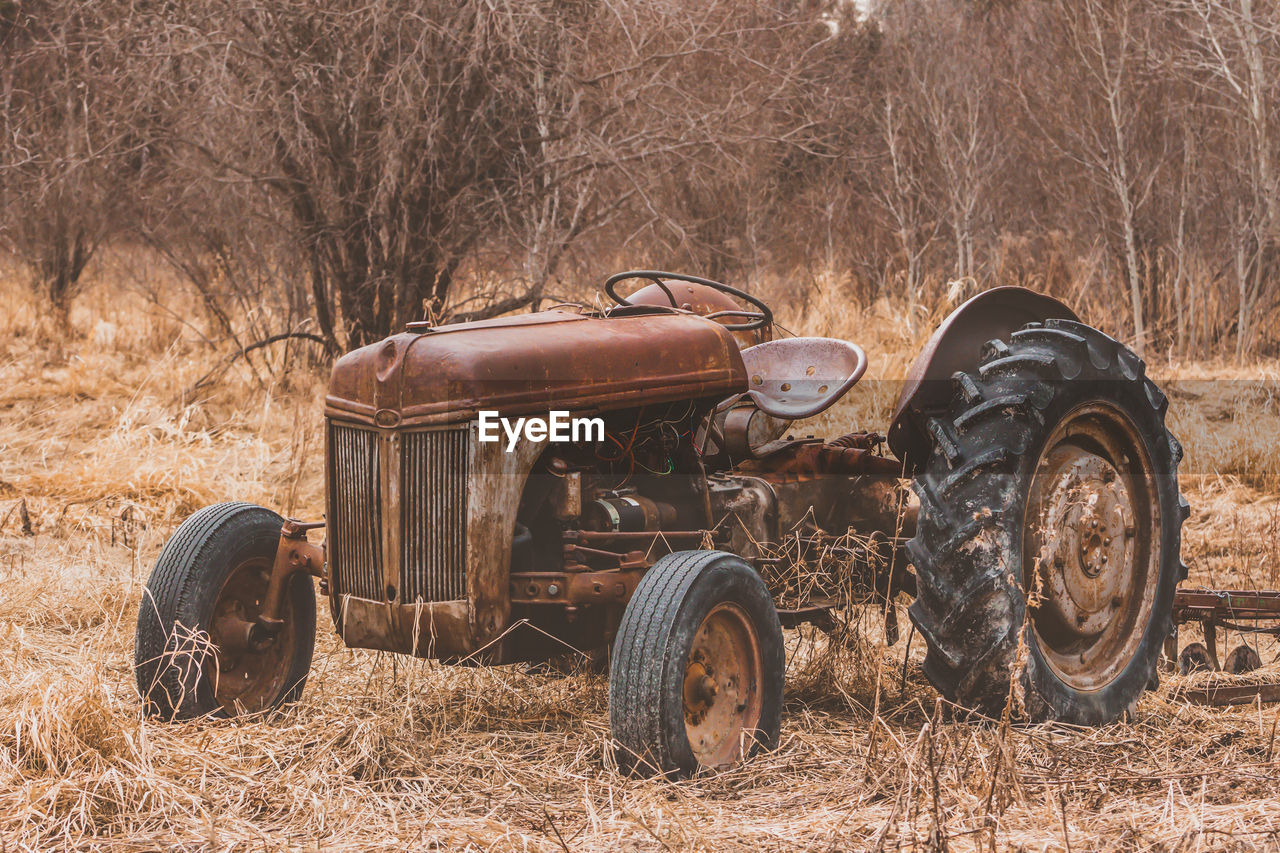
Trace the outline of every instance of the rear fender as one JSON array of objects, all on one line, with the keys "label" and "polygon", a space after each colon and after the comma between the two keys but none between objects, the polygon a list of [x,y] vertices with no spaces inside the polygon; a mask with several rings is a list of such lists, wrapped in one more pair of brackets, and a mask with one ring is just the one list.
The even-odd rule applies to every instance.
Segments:
[{"label": "rear fender", "polygon": [[949,404],[952,393],[951,377],[955,372],[974,369],[979,363],[982,346],[992,339],[1007,339],[1012,332],[1030,323],[1054,319],[1078,320],[1077,315],[1067,306],[1055,298],[1020,287],[1008,286],[990,289],[973,297],[954,310],[936,330],[910,367],[898,400],[888,433],[889,447],[911,473],[924,464],[932,445],[928,429],[928,420]]}]

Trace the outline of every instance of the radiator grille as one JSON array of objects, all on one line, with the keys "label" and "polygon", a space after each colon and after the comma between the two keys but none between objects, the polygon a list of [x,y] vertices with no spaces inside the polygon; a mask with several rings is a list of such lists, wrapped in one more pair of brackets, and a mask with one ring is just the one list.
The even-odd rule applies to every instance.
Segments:
[{"label": "radiator grille", "polygon": [[401,467],[402,551],[400,582],[403,602],[459,600],[466,597],[465,573],[466,479],[469,429],[463,428],[407,433],[403,435]]},{"label": "radiator grille", "polygon": [[374,431],[331,423],[329,431],[330,478],[328,493],[327,546],[337,593],[351,594],[361,598],[383,600],[382,570],[380,535],[382,523],[377,435]]},{"label": "radiator grille", "polygon": [[331,422],[329,429],[330,464],[328,542],[336,592],[385,601],[383,524],[399,524],[400,555],[396,601],[408,603],[466,599],[465,564],[466,522],[466,486],[469,428],[461,427],[399,434],[399,514],[384,516],[381,489],[379,434],[375,431]]}]

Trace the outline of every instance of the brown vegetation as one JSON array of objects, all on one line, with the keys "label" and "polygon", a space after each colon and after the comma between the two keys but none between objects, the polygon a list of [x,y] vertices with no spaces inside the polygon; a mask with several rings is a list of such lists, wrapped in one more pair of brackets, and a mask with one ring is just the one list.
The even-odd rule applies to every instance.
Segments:
[{"label": "brown vegetation", "polygon": [[[318,374],[293,369],[284,383],[281,352],[257,352],[187,401],[180,392],[208,372],[210,347],[184,323],[184,303],[159,305],[122,293],[106,258],[70,318],[78,339],[49,338],[30,293],[9,279],[0,296],[0,849],[223,849],[732,850],[850,849],[1249,850],[1276,846],[1277,708],[1202,709],[1178,698],[1188,679],[1169,676],[1127,722],[1087,731],[966,721],[940,702],[919,672],[921,642],[884,647],[868,614],[857,643],[836,649],[809,632],[787,632],[792,651],[781,749],[733,771],[680,783],[624,779],[609,767],[606,681],[596,674],[525,674],[520,667],[460,669],[343,648],[323,627],[311,679],[300,706],[264,719],[168,724],[143,719],[130,668],[134,621],[142,584],[165,537],[194,508],[220,499],[246,499],[309,516],[322,511]],[[1199,400],[1175,397],[1175,429],[1189,450],[1184,488],[1194,505],[1185,547],[1194,583],[1280,587],[1280,457],[1271,438],[1280,422],[1269,384],[1222,382],[1244,374],[1280,379],[1273,364],[1237,368],[1188,362],[1159,368],[1162,380],[1198,381]],[[885,302],[854,310],[836,285],[818,288],[807,309],[785,311],[782,323],[795,331],[846,336],[868,347],[873,379],[898,377],[921,341],[900,312]],[[883,425],[892,402],[894,382],[867,381],[814,431]],[[1276,647],[1263,645],[1264,675],[1275,676]]]},{"label": "brown vegetation", "polygon": [[[979,288],[1018,283],[1061,296],[1090,322],[1140,348],[1172,398],[1171,427],[1187,447],[1183,484],[1194,510],[1183,539],[1192,584],[1280,588],[1280,479],[1276,263],[1280,10],[1246,0],[900,1],[862,15],[856,3],[701,2],[311,2],[0,0],[0,702],[0,850],[19,849],[859,849],[1242,850],[1280,847],[1276,707],[1203,710],[1180,700],[1191,679],[1169,676],[1128,721],[1090,731],[972,721],[941,702],[919,673],[920,642],[884,647],[869,617],[848,648],[793,631],[782,748],[732,771],[679,783],[624,779],[609,767],[606,682],[597,674],[525,674],[519,667],[459,669],[346,649],[323,630],[303,703],[268,718],[162,725],[142,718],[130,668],[137,600],[160,546],[186,514],[216,500],[245,499],[309,517],[322,512],[320,400],[327,357],[419,318],[470,319],[593,294],[594,283],[621,266],[676,266],[744,285],[775,303],[788,330],[849,338],[868,349],[872,370],[847,402],[816,420],[814,433],[884,427],[905,367],[942,314]],[[1275,676],[1278,648],[1263,641],[1264,675]]]},{"label": "brown vegetation", "polygon": [[1280,16],[1274,5],[1238,0],[986,2],[911,0],[873,5],[719,0],[712,2],[331,2],[138,4],[129,0],[23,0],[0,4],[0,235],[56,315],[64,316],[95,251],[107,244],[145,249],[172,266],[209,316],[213,336],[237,347],[277,334],[307,332],[330,353],[379,338],[415,317],[472,318],[538,305],[600,278],[618,257],[643,267],[679,267],[749,285],[780,278],[801,301],[820,278],[835,275],[862,304],[884,297],[917,309],[948,293],[1017,282],[1095,306],[1102,326],[1150,355],[1251,357],[1276,351],[1277,270]]}]

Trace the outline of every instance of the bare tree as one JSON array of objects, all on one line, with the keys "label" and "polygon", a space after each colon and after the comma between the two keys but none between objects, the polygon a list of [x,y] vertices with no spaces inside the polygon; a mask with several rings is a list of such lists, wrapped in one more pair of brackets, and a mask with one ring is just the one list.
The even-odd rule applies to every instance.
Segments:
[{"label": "bare tree", "polygon": [[[1046,51],[1031,73],[1035,78],[1021,77],[1018,87],[1026,117],[1059,156],[1078,167],[1080,175],[1094,186],[1108,202],[1108,219],[1119,233],[1136,351],[1143,355],[1148,340],[1144,314],[1145,290],[1138,232],[1140,213],[1150,197],[1152,185],[1167,156],[1158,134],[1153,133],[1152,112],[1160,108],[1146,66],[1149,10],[1135,0],[1108,2],[1101,0],[1061,0],[1052,6],[1052,19],[1043,23],[1049,31],[1059,29],[1063,37],[1059,51]],[[1045,86],[1055,74],[1061,85]]]},{"label": "bare tree", "polygon": [[102,245],[140,247],[178,272],[204,308],[206,340],[259,354],[262,340],[322,342],[330,354],[377,339],[411,319],[475,320],[575,296],[616,263],[672,264],[743,282],[777,281],[802,301],[815,282],[837,281],[858,296],[921,304],[932,284],[956,277],[975,287],[1018,282],[1063,295],[1117,334],[1130,325],[1138,349],[1232,346],[1238,358],[1280,347],[1273,320],[1280,310],[1280,178],[1275,124],[1280,93],[1280,12],[1255,0],[1050,0],[1046,3],[903,0],[893,3],[647,0],[624,4],[591,0],[363,0],[141,4],[127,0],[25,0],[0,6],[0,244],[20,259],[61,321]]},{"label": "bare tree", "polygon": [[[806,142],[805,120],[780,107],[800,83],[815,46],[833,37],[816,9],[784,10],[764,1],[724,0],[703,5],[644,2],[635,4],[440,2],[239,3],[209,0],[188,5],[177,21],[165,21],[166,55],[174,58],[167,104],[175,161],[184,149],[203,158],[210,183],[269,186],[267,195],[247,196],[261,218],[290,235],[304,257],[319,332],[334,349],[365,343],[425,314],[472,320],[540,303],[563,258],[577,241],[628,213],[633,231],[698,232],[687,219],[672,230],[682,206],[660,192],[667,181],[683,175],[680,189],[703,186],[717,170],[734,183]],[[713,237],[695,240],[697,247],[726,243],[736,208],[714,195]],[[497,288],[475,276],[459,299],[454,284],[465,269],[503,272]]]},{"label": "bare tree", "polygon": [[[937,198],[935,206],[950,230],[956,278],[971,279],[977,275],[977,216],[990,201],[988,192],[1006,156],[1006,147],[996,124],[998,96],[992,65],[997,51],[985,32],[988,22],[956,4],[939,0],[913,0],[892,5],[884,14],[893,31],[887,38],[899,69],[887,82],[902,106],[915,117],[915,132],[924,136],[913,144],[926,145],[929,192]],[[893,184],[900,183],[902,147],[912,144],[896,132],[886,135]]]},{"label": "bare tree", "polygon": [[1235,197],[1231,266],[1237,290],[1237,319],[1236,354],[1241,358],[1251,349],[1255,333],[1255,307],[1274,268],[1280,225],[1280,177],[1277,173],[1274,128],[1280,71],[1280,16],[1271,4],[1254,5],[1253,0],[1185,0],[1177,5],[1187,29],[1191,48],[1182,58],[1186,69],[1195,80],[1213,91],[1230,131],[1225,137],[1224,164],[1237,177],[1241,190]]},{"label": "bare tree", "polygon": [[82,284],[84,271],[100,245],[127,222],[128,195],[122,191],[129,177],[145,167],[146,142],[140,138],[135,103],[114,78],[127,50],[129,9],[110,2],[77,3],[66,0],[48,0],[16,6],[0,29],[0,209],[5,213],[0,240],[28,265],[34,284],[65,329],[71,302]]},{"label": "bare tree", "polygon": [[894,93],[886,93],[880,115],[886,159],[886,181],[878,196],[892,232],[895,236],[904,265],[903,273],[907,306],[913,307],[919,304],[923,285],[924,258],[938,232],[938,219],[933,210],[934,195],[927,186],[928,168],[920,144],[923,134],[909,124],[909,116]]}]

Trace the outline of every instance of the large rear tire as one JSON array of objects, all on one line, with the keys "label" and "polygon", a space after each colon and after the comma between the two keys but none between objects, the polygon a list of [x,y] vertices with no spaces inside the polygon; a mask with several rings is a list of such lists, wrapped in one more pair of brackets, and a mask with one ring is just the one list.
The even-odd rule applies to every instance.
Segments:
[{"label": "large rear tire", "polygon": [[665,556],[646,572],[626,608],[611,655],[609,711],[619,768],[625,772],[655,772],[675,776],[688,775],[702,768],[730,767],[760,750],[776,747],[780,726],[785,660],[780,623],[771,597],[762,579],[749,564],[735,555],[713,551],[686,551]]},{"label": "large rear tire", "polygon": [[173,720],[207,715],[224,716],[267,711],[297,699],[303,688],[312,660],[316,627],[315,591],[309,575],[293,574],[284,603],[284,625],[274,637],[260,637],[251,628],[265,598],[267,584],[281,535],[282,517],[267,509],[245,503],[221,503],[200,510],[185,521],[165,545],[147,583],[139,610],[135,650],[135,675],[147,714]]},{"label": "large rear tire", "polygon": [[950,408],[929,421],[934,449],[915,485],[921,503],[918,530],[907,547],[920,584],[909,614],[928,645],[924,667],[927,677],[946,697],[987,714],[999,715],[1011,699],[1015,716],[1088,725],[1103,724],[1132,709],[1145,688],[1155,683],[1159,654],[1171,628],[1173,590],[1186,573],[1179,556],[1181,527],[1189,511],[1178,490],[1177,469],[1183,450],[1164,425],[1167,398],[1145,374],[1145,365],[1134,353],[1101,332],[1075,321],[1052,320],[1014,332],[1009,341],[988,342],[977,370],[955,373]]}]

